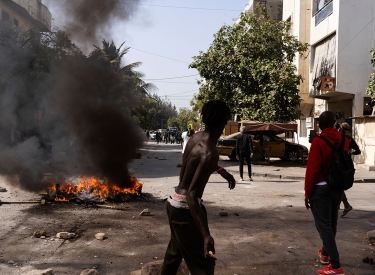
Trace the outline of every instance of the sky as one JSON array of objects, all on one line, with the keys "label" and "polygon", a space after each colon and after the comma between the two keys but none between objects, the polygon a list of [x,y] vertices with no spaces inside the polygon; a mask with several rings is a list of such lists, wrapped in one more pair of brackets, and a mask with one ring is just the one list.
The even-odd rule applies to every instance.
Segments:
[{"label": "sky", "polygon": [[[103,39],[114,42],[119,47],[124,40],[126,46],[131,48],[122,61],[124,65],[134,62],[142,62],[141,66],[136,69],[144,74],[144,80],[155,84],[159,88],[156,92],[159,96],[170,101],[177,109],[184,108],[191,108],[190,101],[194,94],[198,92],[199,86],[195,81],[200,78],[197,70],[188,68],[189,64],[193,61],[192,57],[198,55],[200,51],[206,52],[213,40],[213,36],[224,24],[233,25],[247,4],[249,0],[144,0],[137,3],[137,12],[128,20],[112,22],[109,27],[111,37],[97,37],[99,42]],[[65,15],[52,2],[61,0],[44,0],[43,2],[49,9],[52,15],[52,25],[63,29]],[[130,0],[119,0],[134,6]]]}]

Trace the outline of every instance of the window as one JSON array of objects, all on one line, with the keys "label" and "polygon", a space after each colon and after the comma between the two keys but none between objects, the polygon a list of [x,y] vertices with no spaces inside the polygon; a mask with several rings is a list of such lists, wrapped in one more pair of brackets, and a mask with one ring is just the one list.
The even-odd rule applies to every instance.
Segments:
[{"label": "window", "polygon": [[373,104],[370,97],[364,97],[364,102],[363,115],[370,115],[372,114],[372,110]]},{"label": "window", "polygon": [[306,118],[302,119],[300,121],[300,137],[307,137],[307,131],[306,122]]},{"label": "window", "polygon": [[2,21],[9,21],[9,14],[7,12],[3,11],[2,12]]},{"label": "window", "polygon": [[14,24],[17,28],[19,25],[19,24],[18,20],[14,19]]},{"label": "window", "polygon": [[316,26],[331,14],[333,13],[333,0],[318,0],[316,4],[315,23]]},{"label": "window", "polygon": [[318,11],[322,9],[326,4],[332,1],[333,0],[316,0],[316,11]]}]

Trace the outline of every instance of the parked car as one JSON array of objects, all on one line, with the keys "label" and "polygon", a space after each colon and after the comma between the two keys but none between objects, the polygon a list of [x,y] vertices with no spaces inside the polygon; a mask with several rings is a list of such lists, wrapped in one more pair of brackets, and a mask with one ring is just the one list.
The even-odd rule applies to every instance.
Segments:
[{"label": "parked car", "polygon": [[151,140],[155,140],[156,136],[156,131],[151,131],[150,134],[150,138]]},{"label": "parked car", "polygon": [[[271,134],[263,134],[261,135],[251,135],[252,139],[253,139],[252,143],[255,151],[256,150],[261,148],[261,141],[263,138],[263,148],[269,148],[266,154],[270,157],[278,157],[283,160],[297,161],[298,159],[302,158],[303,155],[308,153],[308,148],[302,145],[295,143],[289,142],[275,135]],[[236,139],[240,132],[227,136],[218,140],[217,147],[219,154],[228,156],[232,160],[236,160],[236,152],[235,148],[236,144]]]}]

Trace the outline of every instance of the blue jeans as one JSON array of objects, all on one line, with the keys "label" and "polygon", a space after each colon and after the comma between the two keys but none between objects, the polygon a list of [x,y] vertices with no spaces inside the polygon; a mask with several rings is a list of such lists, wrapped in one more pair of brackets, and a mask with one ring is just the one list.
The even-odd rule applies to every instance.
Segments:
[{"label": "blue jeans", "polygon": [[340,268],[340,263],[338,250],[336,244],[335,238],[337,230],[337,224],[338,214],[339,208],[343,194],[343,190],[334,190],[325,185],[320,186],[315,184],[312,195],[309,199],[312,212],[315,221],[315,225],[318,231],[323,243],[323,249],[322,254],[330,257],[330,262],[333,268]]}]

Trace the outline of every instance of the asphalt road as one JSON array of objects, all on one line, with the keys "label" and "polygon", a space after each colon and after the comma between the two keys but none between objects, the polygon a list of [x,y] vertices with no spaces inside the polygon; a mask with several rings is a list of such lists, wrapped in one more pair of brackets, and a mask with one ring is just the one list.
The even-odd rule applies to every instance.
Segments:
[{"label": "asphalt road", "polygon": [[[169,239],[169,229],[165,212],[165,199],[177,184],[179,171],[177,164],[181,163],[181,150],[179,145],[161,144],[151,141],[141,150],[142,158],[135,160],[130,165],[135,175],[143,184],[143,197],[116,205],[126,208],[126,211],[106,209],[97,209],[71,203],[67,204],[30,205],[12,204],[0,206],[0,275],[22,274],[29,270],[52,268],[57,275],[67,274],[71,275],[78,274],[85,268],[95,268],[103,275],[128,275],[131,271],[140,269],[144,263],[162,259]],[[204,194],[203,200],[208,212],[208,216],[211,233],[215,240],[217,261],[216,274],[220,275],[277,274],[314,274],[321,266],[317,261],[317,249],[322,245],[315,227],[311,212],[305,209],[303,198],[303,182],[299,180],[269,178],[256,176],[253,182],[238,183],[234,190],[229,190],[225,181],[215,173],[211,177]],[[362,258],[367,256],[374,257],[374,247],[369,245],[365,237],[368,231],[375,229],[375,211],[374,207],[375,183],[356,183],[347,194],[354,209],[344,218],[339,218],[337,240],[342,263],[345,274],[375,275],[375,266],[363,263]],[[41,198],[38,194],[21,191],[9,185],[0,177],[0,186],[7,188],[8,192],[0,192],[0,201],[19,201]],[[75,232],[78,236],[70,240],[57,240],[55,234],[62,231]],[[48,233],[45,239],[31,237],[36,230],[44,230]],[[108,238],[102,241],[96,240],[94,235],[99,232],[104,232]],[[236,163],[223,160],[219,162],[226,167],[235,167]],[[151,213],[151,216],[139,216],[140,212],[147,207]],[[219,216],[220,211],[226,211],[229,216]],[[258,172],[261,167],[254,165],[253,169]]]}]

